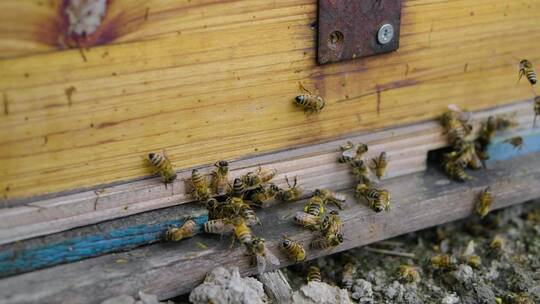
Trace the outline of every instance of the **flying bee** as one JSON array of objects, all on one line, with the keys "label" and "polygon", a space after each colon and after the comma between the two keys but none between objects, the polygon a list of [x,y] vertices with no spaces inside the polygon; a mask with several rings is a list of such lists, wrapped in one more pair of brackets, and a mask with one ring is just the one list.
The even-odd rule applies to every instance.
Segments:
[{"label": "flying bee", "polygon": [[535,113],[533,121],[533,128],[535,128],[536,124],[536,120],[538,115],[540,115],[540,96],[536,96],[534,102],[534,113]]},{"label": "flying bee", "polygon": [[351,290],[357,270],[357,268],[355,264],[351,262],[347,262],[343,267],[342,274],[342,284],[346,289]]},{"label": "flying bee", "polygon": [[265,208],[271,201],[275,199],[278,194],[280,190],[275,184],[270,184],[266,187],[260,186],[252,191],[249,196],[249,200],[251,204],[261,208]]},{"label": "flying bee", "polygon": [[320,269],[318,267],[314,266],[310,266],[308,269],[307,277],[307,281],[308,283],[313,281],[317,282],[321,282],[322,278]]},{"label": "flying bee", "polygon": [[284,235],[284,240],[281,245],[282,245],[283,250],[285,250],[289,257],[295,261],[296,263],[304,261],[306,257],[306,253],[304,249],[302,244],[298,242],[296,242],[285,236]]},{"label": "flying bee", "polygon": [[244,194],[245,193],[247,189],[247,185],[244,183],[242,179],[238,178],[236,178],[233,183],[232,188],[229,184],[229,192],[231,197],[243,198]]},{"label": "flying bee", "polygon": [[421,278],[417,268],[413,266],[405,265],[400,265],[398,271],[398,279],[404,282],[411,283],[415,283],[420,282]]},{"label": "flying bee", "polygon": [[147,163],[152,167],[152,174],[160,173],[161,179],[165,184],[173,182],[177,177],[176,173],[172,166],[172,164],[166,154],[164,149],[162,154],[156,153],[148,153]]},{"label": "flying bee", "polygon": [[525,59],[523,59],[520,63],[519,76],[518,83],[524,75],[526,77],[531,85],[535,85],[537,81],[537,76],[534,68],[532,64],[529,60]]},{"label": "flying bee", "polygon": [[189,182],[192,188],[191,192],[196,199],[202,201],[203,201],[209,198],[210,194],[210,190],[209,190],[207,178],[201,174],[200,173],[197,169],[192,170],[192,174],[191,178]]},{"label": "flying bee", "polygon": [[492,194],[490,190],[490,187],[488,187],[479,195],[476,210],[478,214],[479,214],[481,218],[484,218],[489,212],[490,211],[493,200]]},{"label": "flying bee", "polygon": [[248,249],[255,258],[256,263],[259,275],[265,272],[267,266],[267,262],[272,265],[279,266],[280,262],[278,258],[274,255],[266,248],[264,239],[258,237],[254,237],[252,241],[248,246]]},{"label": "flying bee", "polygon": [[332,235],[324,237],[324,236],[314,239],[311,243],[311,248],[316,249],[327,249],[332,248],[339,245],[339,244],[343,243],[344,239],[343,235],[342,234],[338,234],[336,235]]},{"label": "flying bee", "polygon": [[288,202],[296,201],[297,200],[301,199],[302,193],[302,189],[297,186],[297,179],[295,176],[293,185],[291,186],[287,177],[285,177],[287,184],[289,188],[286,190],[281,189],[279,193],[278,194],[278,198],[283,201]]},{"label": "flying bee", "polygon": [[451,161],[447,161],[444,166],[444,170],[448,176],[459,182],[464,182],[473,178],[467,174],[463,168]]},{"label": "flying bee", "polygon": [[324,218],[321,228],[322,234],[328,237],[328,236],[332,236],[336,235],[341,234],[342,224],[342,222],[337,211],[331,211],[329,215]]},{"label": "flying bee", "polygon": [[457,268],[456,265],[457,262],[454,257],[450,256],[446,254],[438,254],[440,255],[436,255],[431,258],[431,265],[435,268],[437,268],[443,270],[453,270]]},{"label": "flying bee", "polygon": [[304,213],[305,212],[316,217],[317,217],[321,218],[325,211],[325,206],[324,202],[321,197],[316,196],[312,196],[314,197],[310,198],[306,205],[304,209]]},{"label": "flying bee", "polygon": [[320,217],[312,215],[302,211],[298,211],[295,216],[294,219],[295,223],[309,229],[314,230],[318,230],[320,229],[321,219]]},{"label": "flying bee", "polygon": [[204,225],[204,230],[206,233],[217,234],[221,234],[232,233],[235,229],[235,227],[229,220],[225,219],[214,219],[216,220],[211,220],[207,221]]},{"label": "flying bee", "polygon": [[300,84],[300,86],[303,90],[307,92],[307,94],[303,94],[296,96],[294,101],[296,105],[300,106],[305,110],[303,111],[314,112],[320,112],[325,106],[325,102],[322,97],[315,95],[314,95],[308,90],[304,88],[302,84]]},{"label": "flying bee", "polygon": [[495,255],[500,255],[503,251],[505,244],[505,240],[500,235],[496,235],[493,239],[490,244],[490,252]]},{"label": "flying bee", "polygon": [[379,180],[384,176],[387,166],[388,162],[388,158],[386,152],[381,152],[379,156],[375,158],[372,159],[372,169],[375,170],[376,175]]},{"label": "flying bee", "polygon": [[212,174],[213,177],[212,182],[212,187],[215,193],[221,193],[225,191],[228,184],[229,166],[228,162],[223,160],[217,162],[213,165],[217,168]]},{"label": "flying bee", "polygon": [[189,219],[183,223],[181,227],[178,228],[174,227],[169,228],[166,232],[165,236],[165,240],[170,241],[176,242],[186,238],[193,237],[197,232],[197,225],[194,220]]},{"label": "flying bee", "polygon": [[336,192],[326,189],[316,189],[314,192],[314,196],[317,196],[321,198],[325,203],[329,203],[333,204],[340,209],[343,209],[343,204],[346,200],[346,196],[344,194]]},{"label": "flying bee", "polygon": [[513,137],[504,141],[505,143],[509,143],[510,144],[515,148],[518,150],[521,150],[523,147],[524,141],[522,137],[520,136],[516,136],[518,137]]},{"label": "flying bee", "polygon": [[247,225],[244,219],[240,217],[239,217],[232,219],[232,222],[234,226],[234,233],[237,239],[243,244],[249,246],[252,242],[254,238],[250,228]]}]

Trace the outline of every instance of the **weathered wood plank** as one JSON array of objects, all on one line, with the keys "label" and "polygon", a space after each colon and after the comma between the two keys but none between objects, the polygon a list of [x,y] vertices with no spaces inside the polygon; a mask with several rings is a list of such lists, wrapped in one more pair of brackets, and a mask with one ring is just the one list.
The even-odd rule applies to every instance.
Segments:
[{"label": "weathered wood plank", "polygon": [[[105,298],[118,294],[134,294],[140,289],[157,294],[162,299],[187,292],[203,279],[206,272],[216,266],[239,266],[244,275],[252,274],[256,270],[250,266],[242,248],[230,248],[228,239],[219,240],[218,236],[201,235],[175,244],[157,244],[134,250],[124,254],[108,255],[20,275],[0,280],[0,299],[9,303],[58,302],[68,299],[73,303],[96,303]],[[447,178],[434,170],[391,179],[384,182],[384,186],[390,190],[395,200],[389,213],[375,213],[366,206],[349,200],[341,214],[344,223],[344,233],[347,239],[342,245],[332,250],[323,251],[307,250],[309,259],[359,246],[412,231],[470,216],[474,211],[474,204],[478,193],[490,185],[495,198],[493,209],[501,208],[533,199],[540,196],[540,160],[538,153],[508,161],[498,162],[485,171],[474,172],[475,180],[465,184],[449,182]],[[263,221],[264,231],[256,229],[255,233],[267,239],[269,247],[281,260],[283,266],[291,263],[277,248],[284,232],[296,240],[309,243],[312,233],[292,225],[292,214],[302,207],[303,201],[262,210],[258,213]],[[196,246],[196,242],[204,242],[209,248],[204,250]],[[115,263],[121,257],[129,261],[124,264]]]},{"label": "weathered wood plank", "polygon": [[[524,81],[516,86],[517,62],[524,57],[539,62],[540,45],[529,43],[540,37],[540,0],[509,2],[505,0],[447,0],[439,1],[409,0],[403,2],[401,49],[395,53],[322,67],[315,65],[315,31],[311,25],[316,17],[316,0],[250,1],[111,1],[101,33],[114,32],[114,37],[102,41],[105,45],[83,50],[85,61],[78,49],[55,52],[61,27],[58,23],[61,1],[46,2],[35,0],[23,1],[7,0],[0,3],[0,53],[4,56],[25,56],[0,60],[0,100],[4,106],[0,121],[0,192],[3,199],[19,198],[140,178],[149,174],[141,165],[140,156],[150,151],[167,149],[176,167],[185,168],[211,163],[215,158],[234,159],[324,141],[356,132],[421,121],[438,116],[449,102],[471,110],[478,110],[532,97],[534,93]],[[300,91],[298,81],[327,99],[327,108],[319,115],[306,116],[290,102]],[[148,20],[142,22],[148,8]]]},{"label": "weathered wood plank", "polygon": [[292,302],[292,289],[285,275],[279,270],[275,270],[264,273],[258,276],[258,278],[264,286],[266,293],[273,302],[277,304],[286,304]]},{"label": "weathered wood plank", "polygon": [[[166,189],[158,179],[145,180],[88,191],[70,195],[62,195],[55,198],[26,202],[11,202],[13,208],[0,209],[0,244],[57,232],[106,220],[188,202],[192,199],[185,194],[184,179],[189,179],[190,169],[179,172],[179,179]],[[338,154],[339,146],[348,140],[367,143],[371,147],[366,159],[377,155],[382,151],[387,151],[391,158],[387,174],[387,178],[425,170],[425,161],[428,151],[446,146],[446,141],[438,122],[428,122],[422,124],[403,127],[345,138],[325,143],[237,161],[231,163],[231,177],[238,176],[254,169],[260,165],[277,169],[279,173],[275,180],[278,185],[285,186],[284,176],[298,176],[302,186],[308,189],[324,187],[335,189],[343,189],[352,186],[348,168],[335,162]],[[514,131],[502,134],[502,138],[513,136],[514,132],[530,132],[533,118],[530,101],[474,113],[472,120],[476,125],[490,115],[507,115],[514,118],[520,124]],[[540,147],[536,142],[527,140],[525,152],[537,151]],[[495,152],[492,161],[505,156]],[[209,172],[212,168],[207,166],[200,169],[204,172]]]}]

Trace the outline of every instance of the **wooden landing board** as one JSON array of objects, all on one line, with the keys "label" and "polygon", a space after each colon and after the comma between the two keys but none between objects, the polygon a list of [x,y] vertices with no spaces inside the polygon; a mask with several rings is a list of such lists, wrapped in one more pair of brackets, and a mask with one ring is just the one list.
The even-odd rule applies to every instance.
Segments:
[{"label": "wooden landing board", "polygon": [[[140,290],[156,294],[164,299],[188,292],[203,279],[206,272],[217,266],[238,266],[244,275],[253,274],[255,269],[249,266],[249,262],[242,247],[229,248],[229,239],[224,238],[220,241],[218,236],[201,235],[178,243],[160,243],[133,250],[127,253],[99,257],[7,278],[0,280],[0,300],[11,303],[54,302],[70,299],[71,303],[98,303],[104,299],[119,294],[135,294]],[[390,212],[376,213],[364,205],[350,199],[340,214],[344,222],[345,243],[333,250],[323,251],[308,250],[308,260],[402,234],[466,217],[473,213],[475,198],[486,186],[491,186],[495,198],[493,209],[501,208],[533,199],[540,196],[540,154],[536,153],[508,161],[498,162],[485,171],[474,172],[476,179],[466,184],[453,183],[435,170],[394,178],[384,182],[384,186],[391,191],[394,201]],[[283,266],[291,264],[277,248],[284,233],[296,240],[308,244],[312,237],[310,232],[292,224],[293,213],[303,207],[303,201],[290,204],[276,206],[257,212],[263,223],[264,231],[255,228],[254,233],[267,239],[269,247],[280,259]],[[208,249],[198,247],[197,242],[205,243]],[[119,258],[126,259],[127,263],[117,263]]]},{"label": "wooden landing board", "polygon": [[[378,132],[349,137],[325,143],[237,161],[231,163],[231,177],[239,176],[249,171],[254,171],[259,165],[277,169],[279,174],[274,181],[280,186],[285,186],[284,176],[297,176],[301,186],[308,190],[324,187],[334,189],[345,189],[353,186],[348,167],[336,163],[339,147],[348,140],[367,143],[370,150],[365,159],[376,156],[382,151],[386,151],[391,159],[386,178],[423,171],[426,165],[425,161],[429,151],[446,146],[446,140],[441,128],[437,122],[427,122],[421,124],[396,128]],[[186,193],[183,180],[190,177],[190,169],[179,172],[179,179],[166,189],[158,178],[130,183],[47,199],[25,202],[13,202],[10,208],[0,209],[0,244],[58,232],[107,220],[183,203],[193,200]],[[474,113],[472,120],[476,126],[490,115],[507,115],[520,124],[515,130],[501,134],[503,138],[513,136],[514,132],[531,132],[532,120],[531,102],[523,102],[507,106]],[[527,141],[525,152],[540,151],[540,143]],[[205,166],[200,171],[210,172],[212,166]],[[504,156],[499,153],[491,159]]]},{"label": "wooden landing board", "polygon": [[[61,17],[64,1],[5,0],[0,3],[0,121],[0,196],[3,200],[64,191],[145,177],[148,173],[139,158],[151,151],[167,149],[175,166],[180,169],[212,163],[218,158],[233,159],[320,142],[361,131],[371,131],[391,126],[422,121],[436,117],[451,103],[470,110],[479,110],[533,97],[534,93],[526,82],[516,83],[518,62],[525,57],[540,66],[540,44],[531,42],[540,39],[540,0],[403,0],[400,48],[397,52],[334,65],[320,66],[315,65],[316,0],[152,1],[110,0],[97,44],[88,48],[64,50],[59,40],[66,29]],[[322,114],[307,116],[292,105],[292,99],[301,92],[299,82],[328,101]]]}]

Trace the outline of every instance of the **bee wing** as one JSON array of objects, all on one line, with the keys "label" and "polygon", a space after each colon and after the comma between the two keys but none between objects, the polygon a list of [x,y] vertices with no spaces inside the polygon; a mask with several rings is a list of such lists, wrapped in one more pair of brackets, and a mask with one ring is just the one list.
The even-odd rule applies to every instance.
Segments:
[{"label": "bee wing", "polygon": [[356,155],[356,150],[354,147],[343,151],[342,154],[342,155],[347,157],[354,158]]},{"label": "bee wing", "polygon": [[267,260],[271,265],[278,266],[280,265],[280,262],[278,258],[270,251],[266,249],[266,258]]},{"label": "bee wing", "polygon": [[265,272],[266,268],[266,258],[263,256],[258,254],[254,256],[256,257],[257,269],[259,274],[263,274]]}]

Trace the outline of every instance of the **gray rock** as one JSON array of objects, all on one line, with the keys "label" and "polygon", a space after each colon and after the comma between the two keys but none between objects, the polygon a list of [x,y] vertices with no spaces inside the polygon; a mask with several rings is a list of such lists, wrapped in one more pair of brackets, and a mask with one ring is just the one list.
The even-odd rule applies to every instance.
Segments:
[{"label": "gray rock", "polygon": [[204,282],[193,290],[190,294],[189,301],[195,304],[205,304],[209,303],[222,304],[252,304],[266,303],[267,299],[263,287],[262,283],[253,278],[241,278],[237,267],[229,271],[222,267],[214,269],[206,278]]},{"label": "gray rock", "polygon": [[138,293],[140,301],[144,304],[157,304],[161,303],[158,301],[157,295],[149,294],[146,293],[142,291],[138,291],[140,292]]},{"label": "gray rock", "polygon": [[128,295],[121,295],[111,298],[110,298],[102,302],[101,304],[133,304],[135,303],[135,299],[132,297]]},{"label": "gray rock", "polygon": [[471,283],[474,277],[474,273],[473,269],[469,265],[461,264],[458,269],[452,272],[453,277],[461,283],[463,284],[467,284]]},{"label": "gray rock", "polygon": [[293,304],[352,304],[348,294],[347,290],[343,289],[333,286],[327,284],[323,282],[316,282],[312,281],[307,284],[302,286],[299,290],[293,293]]},{"label": "gray rock", "polygon": [[352,298],[360,303],[374,303],[372,285],[371,283],[367,281],[362,279],[359,279],[354,282],[352,289]]},{"label": "gray rock", "polygon": [[454,293],[449,295],[448,295],[442,299],[441,304],[458,304],[460,302],[460,298]]}]

